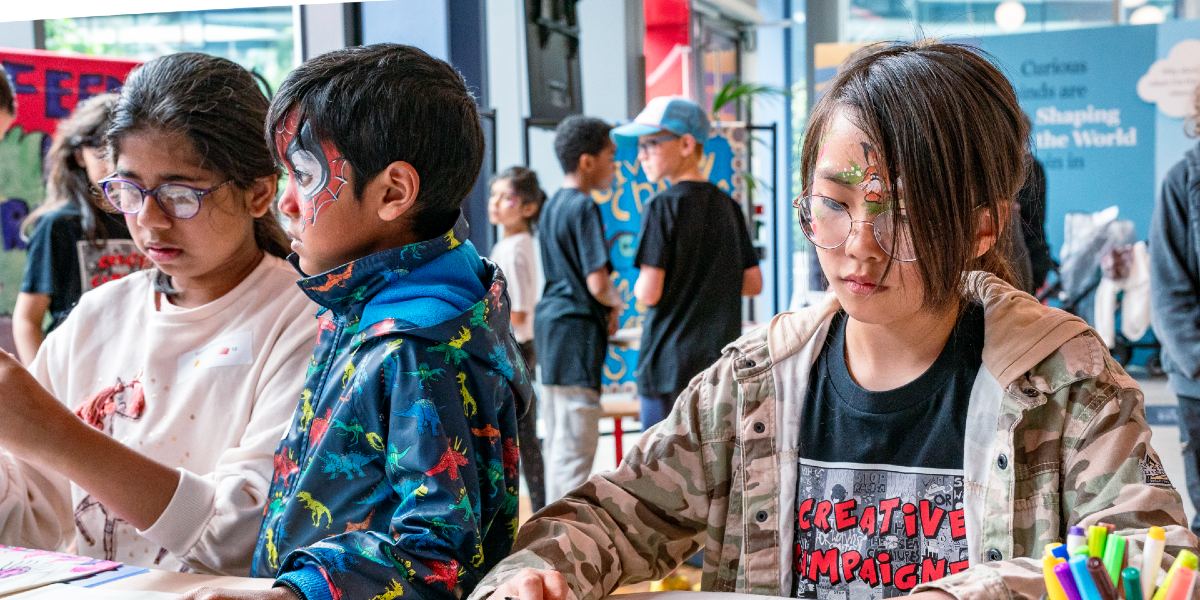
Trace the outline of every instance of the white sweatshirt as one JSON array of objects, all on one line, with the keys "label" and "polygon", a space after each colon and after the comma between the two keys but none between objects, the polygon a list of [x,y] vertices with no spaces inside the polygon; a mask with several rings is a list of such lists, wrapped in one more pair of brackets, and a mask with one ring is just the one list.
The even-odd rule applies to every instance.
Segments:
[{"label": "white sweatshirt", "polygon": [[507,279],[511,311],[521,311],[526,313],[526,320],[524,324],[512,328],[515,339],[522,344],[533,339],[533,313],[541,294],[543,282],[538,253],[533,237],[526,231],[505,237],[494,245],[490,257],[501,269]]},{"label": "white sweatshirt", "polygon": [[224,296],[201,307],[182,309],[163,300],[156,311],[151,271],[140,272],[85,293],[67,320],[47,337],[30,369],[48,391],[77,412],[86,404],[84,417],[129,447],[180,471],[181,480],[167,509],[149,529],[141,532],[94,502],[84,489],[4,453],[0,458],[0,543],[46,548],[68,547],[80,554],[165,569],[247,575],[273,471],[272,457],[298,402],[316,333],[315,307],[295,284],[298,275],[284,260],[268,255],[247,278]]}]

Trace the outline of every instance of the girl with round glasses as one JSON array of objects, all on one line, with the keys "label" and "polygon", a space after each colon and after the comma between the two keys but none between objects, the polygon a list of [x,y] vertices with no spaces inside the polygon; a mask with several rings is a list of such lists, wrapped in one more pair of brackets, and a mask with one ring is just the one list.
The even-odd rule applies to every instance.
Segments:
[{"label": "girl with round glasses", "polygon": [[601,598],[619,586],[663,576],[703,546],[703,589],[808,598],[1036,598],[1046,593],[1041,563],[1045,544],[1066,539],[1069,526],[1106,522],[1129,540],[1128,562],[1137,564],[1148,526],[1164,526],[1170,555],[1197,544],[1185,525],[1181,502],[1152,447],[1140,390],[1083,320],[1047,306],[1012,286],[1006,251],[1008,214],[1024,176],[1029,133],[1010,82],[986,58],[965,45],[921,42],[872,46],[842,68],[811,113],[799,165],[805,194],[797,203],[803,231],[814,243],[832,292],[826,304],[776,316],[769,324],[726,347],[723,358],[693,380],[666,420],[644,434],[616,471],[596,476],[524,525],[512,554],[479,584],[472,597]]},{"label": "girl with round glasses", "polygon": [[0,543],[50,549],[67,546],[82,554],[155,568],[246,575],[275,465],[289,460],[272,454],[297,403],[313,334],[313,306],[295,285],[282,230],[272,210],[278,175],[263,132],[268,102],[249,72],[228,60],[197,53],[180,53],[152,60],[134,71],[124,85],[105,136],[113,172],[100,183],[109,204],[122,215],[134,242],[154,266],[86,293],[68,319],[48,337],[27,372],[8,357],[0,357],[0,399],[5,407],[0,429],[0,503]]}]

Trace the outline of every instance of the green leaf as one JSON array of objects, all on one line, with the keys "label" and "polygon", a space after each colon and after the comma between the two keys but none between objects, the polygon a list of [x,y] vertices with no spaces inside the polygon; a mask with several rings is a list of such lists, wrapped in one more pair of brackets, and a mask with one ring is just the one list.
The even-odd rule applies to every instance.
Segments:
[{"label": "green leaf", "polygon": [[788,97],[788,92],[783,89],[763,84],[749,83],[743,83],[736,80],[731,80],[724,85],[713,98],[711,114],[715,116],[726,106],[732,103],[748,102],[760,97],[771,98]]}]

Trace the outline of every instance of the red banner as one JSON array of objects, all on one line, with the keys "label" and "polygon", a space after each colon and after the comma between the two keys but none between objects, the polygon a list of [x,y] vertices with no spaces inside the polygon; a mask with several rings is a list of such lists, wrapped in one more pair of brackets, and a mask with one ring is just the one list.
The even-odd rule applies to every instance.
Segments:
[{"label": "red banner", "polygon": [[140,63],[133,61],[62,54],[54,52],[30,50],[0,49],[0,61],[14,86],[18,107],[14,126],[21,127],[25,133],[38,132],[53,136],[57,121],[70,114],[78,102],[98,94],[118,89],[130,71]]},{"label": "red banner", "polygon": [[[14,125],[0,142],[0,248],[4,253],[17,252],[23,255],[26,244],[20,233],[22,223],[29,212],[44,200],[43,159],[60,120],[70,115],[80,101],[120,87],[137,62],[33,50],[0,49],[0,62],[13,84],[17,104]],[[0,314],[11,312],[21,282],[24,260],[0,259]]]}]

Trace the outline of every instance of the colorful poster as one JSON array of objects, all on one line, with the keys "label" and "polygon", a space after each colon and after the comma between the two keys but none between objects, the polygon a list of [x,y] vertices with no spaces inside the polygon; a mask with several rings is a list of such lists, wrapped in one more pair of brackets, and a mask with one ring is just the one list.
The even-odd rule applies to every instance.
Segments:
[{"label": "colorful poster", "polygon": [[[1121,218],[1134,221],[1136,238],[1145,240],[1155,199],[1165,173],[1195,141],[1184,134],[1184,118],[1178,114],[1178,94],[1200,79],[1200,66],[1193,50],[1200,45],[1200,21],[1180,21],[1148,26],[1119,26],[973,38],[963,41],[989,52],[1014,85],[1021,106],[1031,121],[1034,151],[1047,173],[1046,233],[1055,258],[1063,245],[1065,216],[1069,212],[1095,212],[1116,204]],[[838,44],[817,44],[817,91],[823,91],[851,48]]]},{"label": "colorful poster", "polygon": [[1035,155],[1045,168],[1047,179],[1046,234],[1055,257],[1063,244],[1065,214],[1075,211],[1094,212],[1113,205],[1119,206],[1121,218],[1134,221],[1138,238],[1145,239],[1153,208],[1155,193],[1155,107],[1138,97],[1137,82],[1156,59],[1157,28],[1125,26],[979,38],[976,43],[995,57],[1014,85],[1021,105],[1032,122]]},{"label": "colorful poster", "polygon": [[120,87],[126,76],[138,63],[130,61],[68,55],[44,51],[0,49],[0,62],[13,85],[17,104],[17,114],[13,127],[0,142],[0,236],[3,240],[3,250],[0,254],[0,313],[11,313],[25,265],[25,243],[20,234],[21,224],[32,209],[40,205],[44,198],[43,173],[43,157],[49,146],[58,121],[69,115],[79,101]]},{"label": "colorful poster", "polygon": [[[615,272],[615,284],[627,306],[619,321],[622,329],[640,329],[645,311],[634,298],[633,287],[638,271],[633,265],[639,239],[642,209],[654,195],[668,187],[666,183],[652,183],[647,180],[637,159],[636,139],[622,138],[617,141],[617,173],[610,190],[593,193],[593,198],[600,206],[610,250],[610,259]],[[744,206],[745,188],[744,173],[747,167],[749,133],[742,123],[718,123],[713,129],[713,134],[705,144],[705,151],[701,169],[710,180]],[[603,371],[603,392],[608,393],[636,393],[635,373],[638,344],[636,340],[623,340],[619,345],[610,343]]]}]

